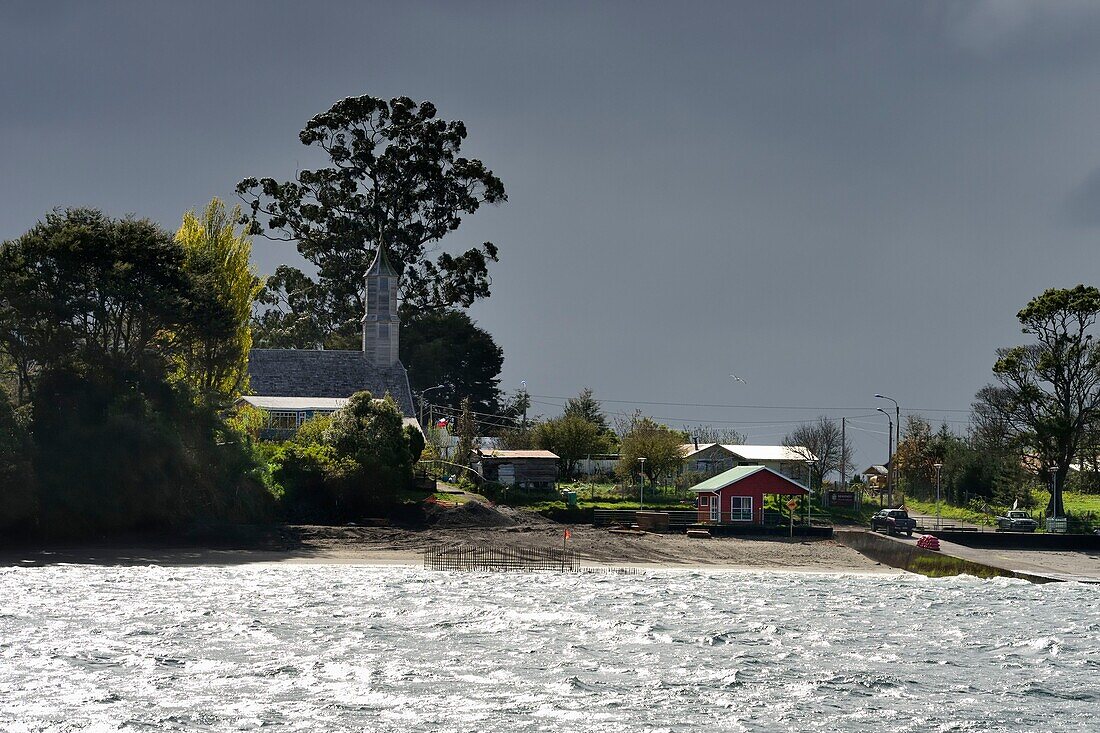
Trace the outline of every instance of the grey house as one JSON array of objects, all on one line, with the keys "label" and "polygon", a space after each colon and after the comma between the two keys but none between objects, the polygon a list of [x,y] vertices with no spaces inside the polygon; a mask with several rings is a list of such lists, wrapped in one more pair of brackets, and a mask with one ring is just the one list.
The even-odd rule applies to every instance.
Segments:
[{"label": "grey house", "polygon": [[242,399],[269,412],[271,426],[279,430],[290,430],[319,412],[331,412],[343,400],[360,391],[368,391],[378,399],[390,394],[406,418],[413,418],[415,410],[406,370],[398,356],[400,323],[397,311],[398,274],[389,261],[384,247],[380,246],[366,275],[366,311],[362,320],[362,350],[251,349],[249,356],[250,395]]}]

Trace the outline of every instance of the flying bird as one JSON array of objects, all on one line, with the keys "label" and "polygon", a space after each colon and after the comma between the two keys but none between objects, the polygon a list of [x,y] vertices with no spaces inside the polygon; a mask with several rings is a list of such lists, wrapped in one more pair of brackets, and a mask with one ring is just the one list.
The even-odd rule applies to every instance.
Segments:
[{"label": "flying bird", "polygon": [[728,375],[734,379],[734,380],[743,384],[747,384],[746,381],[742,378],[736,375],[732,374]]}]

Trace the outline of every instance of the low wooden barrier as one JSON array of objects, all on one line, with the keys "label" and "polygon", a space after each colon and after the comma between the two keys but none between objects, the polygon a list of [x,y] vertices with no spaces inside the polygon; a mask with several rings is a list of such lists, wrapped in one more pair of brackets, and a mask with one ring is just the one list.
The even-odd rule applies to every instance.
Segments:
[{"label": "low wooden barrier", "polygon": [[447,571],[544,571],[575,572],[578,568],[574,551],[556,548],[519,548],[489,545],[445,546],[433,545],[426,549],[424,555],[424,569]]},{"label": "low wooden barrier", "polygon": [[[639,524],[637,517],[638,510],[593,509],[593,526],[630,525]],[[650,512],[668,515],[668,523],[669,529],[684,530],[690,525],[698,522],[698,512],[687,510],[672,510],[668,511],[650,510]]]}]

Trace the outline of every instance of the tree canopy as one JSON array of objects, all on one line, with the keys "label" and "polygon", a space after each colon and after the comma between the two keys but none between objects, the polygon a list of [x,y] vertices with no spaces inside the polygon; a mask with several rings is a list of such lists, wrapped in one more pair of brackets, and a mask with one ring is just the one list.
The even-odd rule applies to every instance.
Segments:
[{"label": "tree canopy", "polygon": [[183,267],[184,250],[165,232],[150,221],[128,218],[115,221],[92,209],[54,210],[26,234],[0,247],[0,350],[9,356],[17,371],[20,392],[33,394],[39,375],[61,368],[109,370],[133,380],[158,379],[166,364],[166,335],[185,323],[188,305],[194,290]]},{"label": "tree canopy", "polygon": [[593,390],[586,386],[576,397],[568,399],[563,412],[563,416],[574,416],[594,425],[601,434],[610,436],[614,434],[610,428],[599,401],[595,399]]},{"label": "tree canopy", "polygon": [[236,231],[234,222],[241,217],[239,208],[229,213],[222,202],[215,198],[205,209],[201,221],[192,210],[185,214],[176,238],[184,250],[184,269],[191,280],[192,292],[184,321],[177,330],[173,351],[178,377],[186,382],[203,398],[224,406],[248,387],[247,360],[252,343],[251,322],[253,302],[263,287],[251,268],[251,243],[248,235]]},{"label": "tree canopy", "polygon": [[[1100,314],[1100,290],[1092,286],[1079,285],[1069,289],[1049,289],[1029,302],[1017,315],[1024,333],[1034,337],[1033,343],[998,350],[993,370],[998,383],[987,386],[978,392],[974,406],[975,422],[988,434],[999,433],[1014,444],[1021,456],[1037,463],[1040,476],[1052,470],[1059,487],[1064,487],[1069,470],[1100,418],[1100,347],[1094,341],[1093,329]],[[1052,494],[1048,511],[1064,514],[1060,496]]]},{"label": "tree canopy", "polygon": [[810,470],[812,487],[820,487],[825,476],[834,471],[839,471],[843,465],[848,471],[854,468],[850,438],[842,439],[841,427],[834,421],[822,416],[815,421],[802,424],[793,429],[784,439],[783,444],[797,453],[810,463]]},{"label": "tree canopy", "polygon": [[572,476],[579,461],[587,456],[606,452],[609,448],[610,442],[598,425],[574,413],[540,423],[533,427],[533,442],[538,448],[551,451],[559,456],[561,472],[564,477]]},{"label": "tree canopy", "polygon": [[406,365],[412,391],[417,394],[434,387],[425,397],[426,401],[458,411],[464,398],[469,398],[472,411],[488,414],[500,413],[499,375],[504,363],[503,352],[489,333],[478,327],[466,313],[451,309],[439,311],[410,312],[401,327],[400,354],[402,363]]},{"label": "tree canopy", "polygon": [[[116,220],[88,208],[52,212],[21,238],[0,244],[0,352],[16,367],[18,407],[14,424],[7,410],[0,410],[0,472],[23,476],[18,505],[34,515],[24,523],[50,534],[66,535],[172,527],[199,519],[263,520],[271,510],[271,497],[251,474],[256,466],[243,438],[226,425],[212,406],[197,403],[187,383],[168,379],[172,366],[181,360],[178,335],[191,329],[201,313],[212,320],[203,326],[219,332],[229,327],[225,309],[205,310],[208,282],[186,267],[186,249],[151,221],[129,218]],[[16,444],[28,460],[11,462],[2,458]]]},{"label": "tree canopy", "polygon": [[270,279],[262,302],[268,307],[258,320],[264,345],[345,348],[356,342],[363,310],[363,277],[378,247],[383,244],[399,273],[402,301],[417,311],[468,305],[490,294],[489,262],[497,261],[497,248],[491,241],[458,255],[435,251],[435,245],[485,203],[499,203],[508,199],[501,181],[480,161],[459,155],[467,133],[464,122],[438,119],[435,105],[400,96],[388,101],[367,95],[343,99],[309,121],[298,136],[303,145],[319,147],[332,163],[329,167],[299,171],[294,181],[280,182],[272,178],[246,178],[237,185],[237,194],[249,205],[251,232],[297,243],[298,252],[316,268],[316,280],[289,266],[281,266]]},{"label": "tree canopy", "polygon": [[632,416],[622,421],[619,427],[620,439],[620,453],[619,472],[626,476],[633,475],[639,467],[641,458],[645,458],[644,472],[651,482],[658,476],[669,476],[678,471],[683,462],[682,445],[685,439],[684,435],[643,415],[636,411]]}]

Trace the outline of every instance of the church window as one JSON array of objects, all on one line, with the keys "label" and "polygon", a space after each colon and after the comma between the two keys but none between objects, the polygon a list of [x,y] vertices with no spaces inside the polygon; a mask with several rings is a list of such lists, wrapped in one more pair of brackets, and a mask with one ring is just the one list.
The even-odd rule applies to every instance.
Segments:
[{"label": "church window", "polygon": [[382,315],[388,315],[390,311],[389,277],[379,277],[378,294],[378,312]]}]

